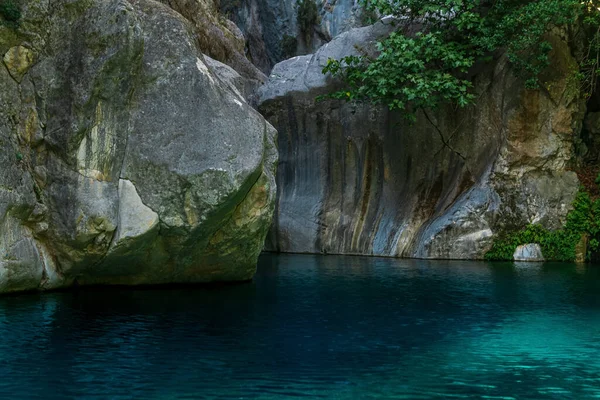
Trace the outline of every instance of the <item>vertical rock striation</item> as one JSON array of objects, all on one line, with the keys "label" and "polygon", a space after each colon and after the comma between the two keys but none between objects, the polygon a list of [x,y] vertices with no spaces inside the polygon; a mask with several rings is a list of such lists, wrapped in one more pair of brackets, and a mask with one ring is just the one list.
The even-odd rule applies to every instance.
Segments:
[{"label": "vertical rock striation", "polygon": [[335,100],[315,101],[316,96],[331,92],[340,84],[322,75],[321,70],[329,58],[340,58],[373,47],[373,42],[394,28],[384,21],[370,27],[354,29],[339,36],[312,55],[296,57],[276,65],[267,84],[260,91],[260,110],[279,131],[280,166],[277,174],[278,196],[275,219],[266,245],[270,250],[286,252],[361,254],[403,257],[481,259],[497,233],[537,222],[551,229],[562,226],[578,188],[577,176],[567,168],[573,153],[573,143],[581,124],[581,104],[578,90],[569,84],[568,75],[575,62],[564,39],[553,36],[555,70],[543,78],[549,91],[528,91],[511,72],[505,57],[498,58],[493,64],[481,68],[474,78],[477,97],[476,105],[467,109],[444,108],[419,112],[415,125],[408,125],[402,117],[378,106],[345,103]]}]

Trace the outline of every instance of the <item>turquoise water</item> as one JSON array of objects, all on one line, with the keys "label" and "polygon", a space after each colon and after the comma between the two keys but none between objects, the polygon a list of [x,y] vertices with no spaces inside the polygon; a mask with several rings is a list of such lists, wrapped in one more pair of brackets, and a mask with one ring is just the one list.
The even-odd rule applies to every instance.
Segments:
[{"label": "turquoise water", "polygon": [[600,399],[600,267],[563,264],[528,264],[425,261],[332,256],[266,255],[261,258],[258,275],[252,283],[209,288],[145,289],[83,289],[79,291],[0,297],[0,399],[88,399],[289,399],[301,397],[331,399],[431,399],[454,398],[497,399]]}]

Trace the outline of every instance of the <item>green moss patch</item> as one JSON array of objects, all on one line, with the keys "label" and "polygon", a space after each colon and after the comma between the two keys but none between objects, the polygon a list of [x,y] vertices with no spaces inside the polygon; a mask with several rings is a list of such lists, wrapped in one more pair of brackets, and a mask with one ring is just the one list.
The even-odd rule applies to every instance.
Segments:
[{"label": "green moss patch", "polygon": [[13,27],[18,25],[19,21],[21,18],[21,12],[20,8],[16,2],[12,0],[0,0],[0,16],[3,21],[1,22],[5,25]]}]

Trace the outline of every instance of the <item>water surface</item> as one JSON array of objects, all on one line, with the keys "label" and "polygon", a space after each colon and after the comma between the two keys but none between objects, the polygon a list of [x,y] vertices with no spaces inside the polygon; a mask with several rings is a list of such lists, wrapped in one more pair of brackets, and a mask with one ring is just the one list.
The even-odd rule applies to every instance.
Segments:
[{"label": "water surface", "polygon": [[109,398],[116,399],[288,399],[301,397],[331,399],[431,399],[454,398],[509,399],[600,399],[600,267],[565,264],[529,264],[426,261],[333,256],[263,255],[255,281],[245,284],[212,288],[142,289],[84,289],[77,291],[0,297],[0,398],[21,399]]}]

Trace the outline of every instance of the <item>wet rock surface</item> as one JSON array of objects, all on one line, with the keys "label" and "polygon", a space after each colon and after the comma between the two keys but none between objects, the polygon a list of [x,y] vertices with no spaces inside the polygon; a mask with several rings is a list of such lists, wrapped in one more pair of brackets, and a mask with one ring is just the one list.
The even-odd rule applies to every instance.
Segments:
[{"label": "wet rock surface", "polygon": [[548,93],[525,90],[522,82],[513,75],[506,59],[499,57],[474,77],[477,99],[475,106],[465,109],[446,108],[419,111],[415,125],[407,124],[401,116],[372,105],[343,103],[336,100],[315,101],[316,96],[331,92],[340,87],[338,82],[321,74],[321,70],[329,58],[338,58],[373,48],[374,41],[392,29],[389,24],[379,23],[374,26],[356,29],[343,33],[311,55],[292,58],[275,66],[267,84],[260,91],[260,110],[279,131],[280,167],[278,171],[278,196],[275,220],[267,241],[267,248],[274,251],[316,253],[359,254],[404,257],[464,259],[481,259],[497,234],[536,223],[552,229],[562,226],[578,188],[577,176],[567,168],[573,153],[573,140],[582,124],[578,89],[569,86],[566,73],[574,62],[565,40],[554,37],[556,70],[544,78],[554,90]]}]

